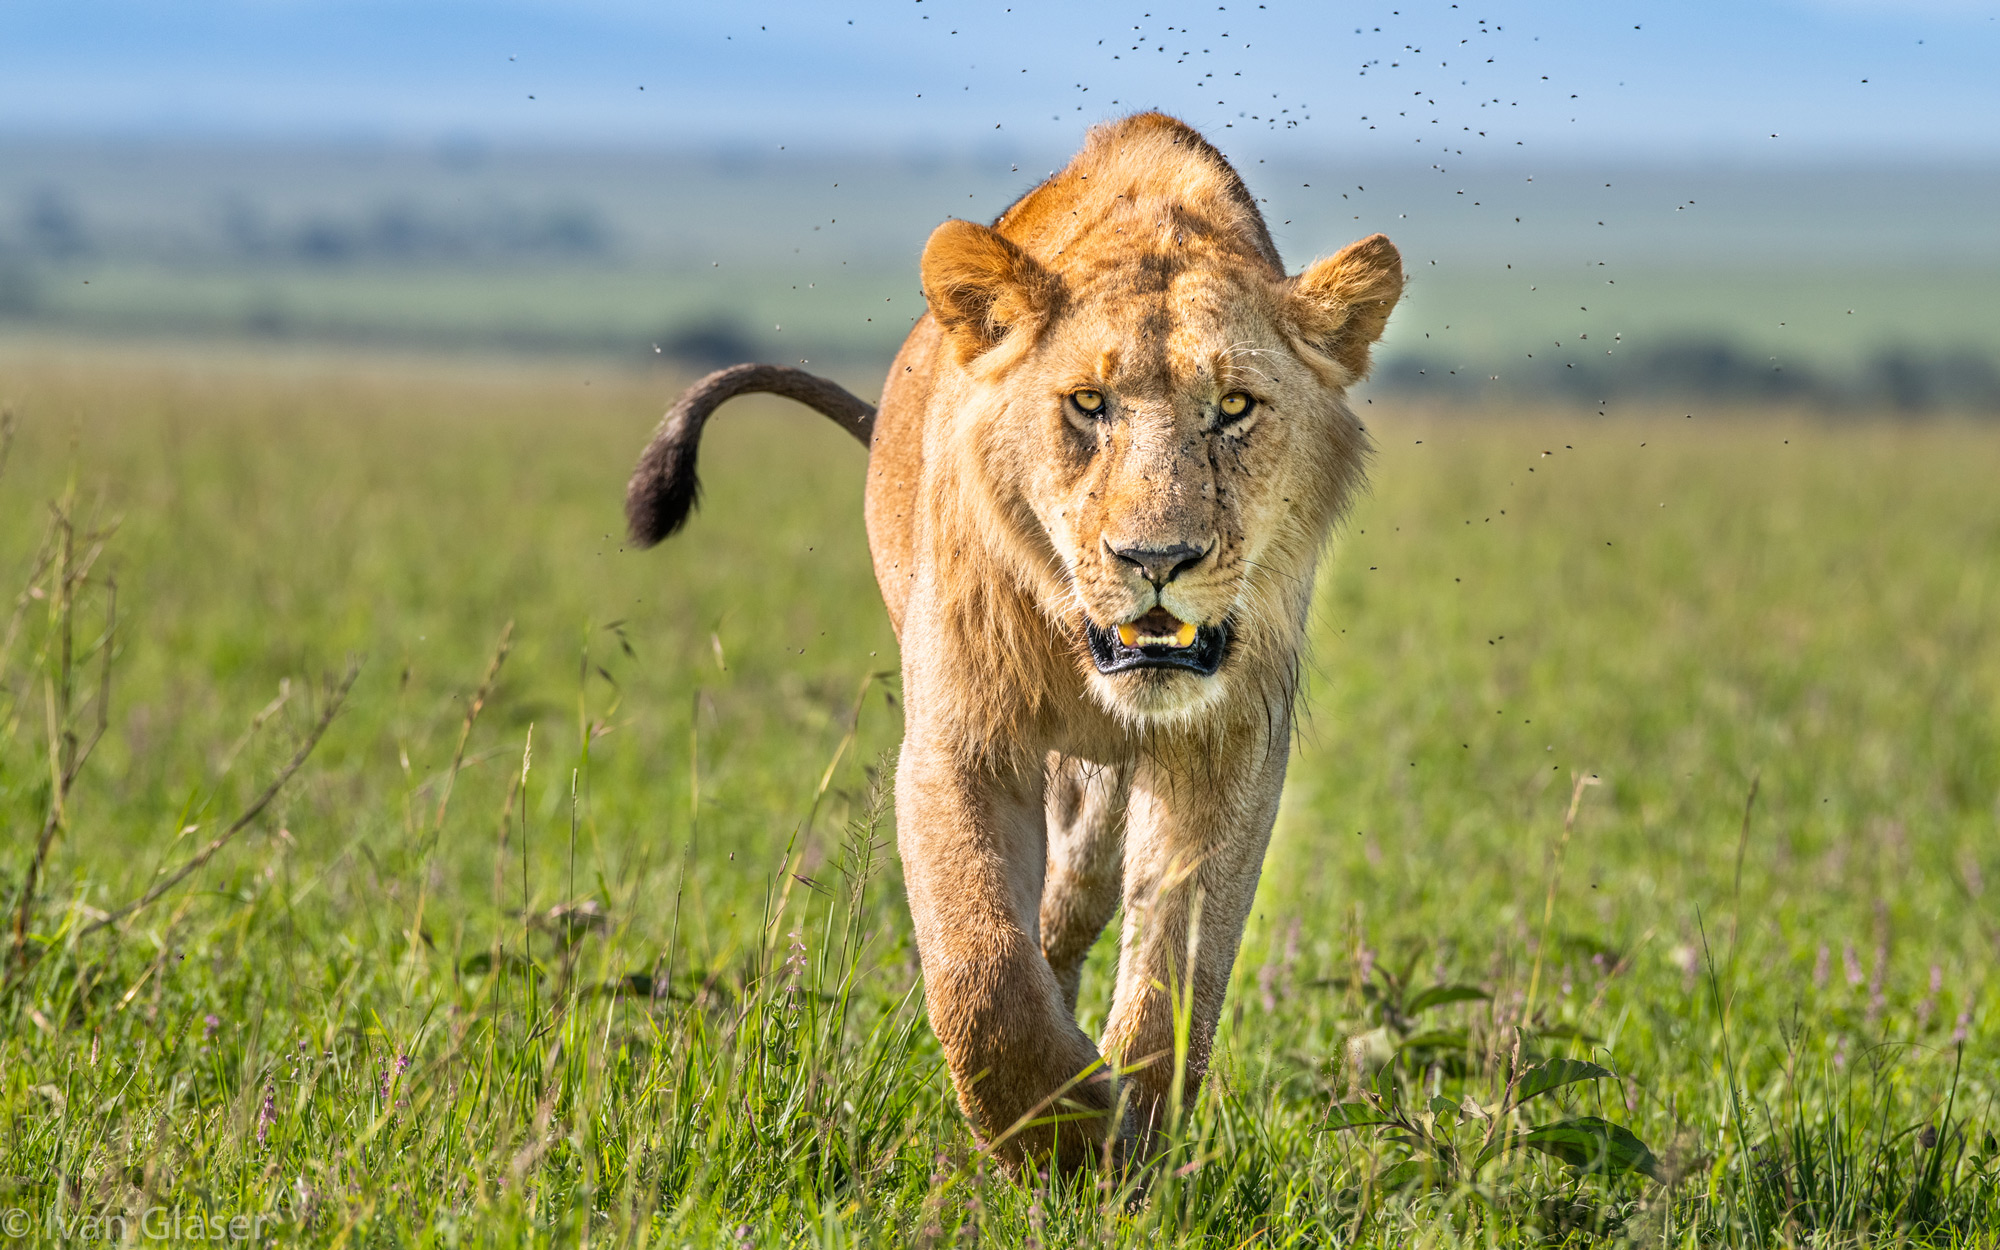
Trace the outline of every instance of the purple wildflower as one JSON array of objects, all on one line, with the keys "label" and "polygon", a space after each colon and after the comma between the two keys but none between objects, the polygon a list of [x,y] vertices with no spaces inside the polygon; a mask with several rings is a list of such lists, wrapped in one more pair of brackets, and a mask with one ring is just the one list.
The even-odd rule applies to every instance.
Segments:
[{"label": "purple wildflower", "polygon": [[1294,994],[1294,975],[1300,952],[1301,920],[1295,916],[1288,927],[1281,968],[1282,977],[1280,991],[1282,998],[1289,1000]]},{"label": "purple wildflower", "polygon": [[1847,983],[1851,986],[1858,986],[1863,983],[1864,975],[1857,953],[1851,941],[1844,942],[1843,959]]},{"label": "purple wildflower", "polygon": [[211,1040],[220,1029],[221,1023],[219,1017],[213,1014],[206,1014],[203,1019],[203,1041]]},{"label": "purple wildflower", "polygon": [[256,1142],[260,1147],[266,1144],[270,1128],[275,1122],[277,1117],[275,1107],[275,1086],[267,1083],[264,1097],[259,1110],[255,1132]]},{"label": "purple wildflower", "polygon": [[399,1054],[391,1065],[385,1067],[381,1080],[381,1095],[386,1100],[392,1096],[398,1078],[410,1068],[412,1062],[407,1054]]},{"label": "purple wildflower", "polygon": [[1927,1029],[1930,1020],[1936,1009],[1938,996],[1942,988],[1943,972],[1940,965],[1932,964],[1930,971],[1930,978],[1927,996],[1920,1002],[1917,1013],[1917,1032],[1921,1034]]},{"label": "purple wildflower", "polygon": [[1884,988],[1889,957],[1889,945],[1886,909],[1878,902],[1877,913],[1877,942],[1869,985],[1869,1000],[1867,1018],[1871,1027],[1878,1023],[1882,1016],[1886,1000]]},{"label": "purple wildflower", "polygon": [[804,989],[799,983],[808,966],[807,949],[801,932],[795,929],[789,935],[792,940],[790,944],[788,957],[783,967],[786,977],[786,995],[795,997],[803,993]]},{"label": "purple wildflower", "polygon": [[1041,1239],[1045,1228],[1045,1217],[1042,1204],[1045,1193],[1046,1173],[1038,1173],[1037,1178],[1038,1182],[1031,1192],[1031,1202],[1026,1214],[1030,1232],[1024,1243],[1024,1250],[1041,1250],[1043,1243]]},{"label": "purple wildflower", "polygon": [[958,1238],[976,1246],[979,1238],[981,1217],[983,1213],[983,1203],[978,1192],[974,1191],[968,1194],[963,1203],[965,1218],[957,1230]]}]

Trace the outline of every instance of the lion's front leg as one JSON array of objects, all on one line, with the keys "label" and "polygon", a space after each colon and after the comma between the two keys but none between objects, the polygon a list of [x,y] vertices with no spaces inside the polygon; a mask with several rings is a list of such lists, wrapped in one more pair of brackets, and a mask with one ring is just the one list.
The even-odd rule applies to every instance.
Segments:
[{"label": "lion's front leg", "polygon": [[1074,1015],[1084,961],[1119,905],[1123,876],[1123,847],[1125,810],[1131,773],[1129,764],[1101,764],[1071,756],[1051,755],[1046,796],[1047,852],[1040,913],[1041,946],[1062,990],[1067,1010]]},{"label": "lion's front leg", "polygon": [[1082,1165],[1096,1155],[1109,1128],[1112,1084],[1092,1043],[1075,1024],[1057,979],[1041,949],[1038,920],[1044,867],[1044,779],[1041,767],[1001,773],[965,767],[940,749],[915,746],[927,736],[913,729],[906,740],[896,781],[898,841],[924,975],[929,1021],[944,1050],[958,1097],[981,1139],[1011,1168],[1053,1157],[1064,1169]]},{"label": "lion's front leg", "polygon": [[1187,1014],[1182,1106],[1191,1105],[1201,1086],[1242,931],[1250,911],[1283,782],[1288,734],[1245,734],[1250,739],[1213,753],[1168,749],[1139,764],[1127,810],[1125,909],[1118,986],[1103,1046],[1125,1069],[1134,1121],[1145,1135],[1165,1125],[1175,1078],[1176,1012]]}]

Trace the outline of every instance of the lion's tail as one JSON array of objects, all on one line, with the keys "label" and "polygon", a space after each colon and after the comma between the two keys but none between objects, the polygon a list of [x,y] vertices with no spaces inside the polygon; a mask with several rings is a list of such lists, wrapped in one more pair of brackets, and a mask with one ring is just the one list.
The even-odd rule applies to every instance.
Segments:
[{"label": "lion's tail", "polygon": [[773,393],[801,402],[830,418],[868,447],[871,441],[875,408],[831,381],[792,367],[745,363],[712,372],[688,388],[668,412],[637,463],[626,490],[625,509],[631,541],[641,546],[652,546],[680,530],[700,494],[696,466],[697,447],[706,421],[720,404],[743,393]]}]

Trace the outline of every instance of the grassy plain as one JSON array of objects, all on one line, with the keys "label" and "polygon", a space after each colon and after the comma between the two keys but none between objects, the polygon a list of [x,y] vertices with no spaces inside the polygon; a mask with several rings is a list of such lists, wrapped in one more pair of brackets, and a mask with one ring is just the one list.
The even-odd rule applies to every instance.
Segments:
[{"label": "grassy plain", "polygon": [[[924,237],[947,215],[987,221],[1073,151],[1070,140],[1040,152],[994,135],[995,146],[945,152],[834,151],[494,150],[342,144],[38,143],[0,137],[0,328],[80,336],[173,336],[210,345],[236,338],[360,347],[644,354],[651,344],[722,327],[769,359],[883,361],[922,310],[915,267]],[[1386,337],[1384,354],[1531,383],[1527,359],[1642,355],[1685,340],[1729,343],[1751,358],[1844,379],[1882,352],[2000,357],[2000,236],[1990,227],[2000,169],[1986,163],[1647,164],[1517,152],[1429,165],[1343,142],[1262,148],[1247,140],[1237,158],[1292,269],[1379,229],[1397,241],[1413,280]]]},{"label": "grassy plain", "polygon": [[[710,432],[705,509],[681,538],[650,554],[620,548],[618,501],[626,469],[677,380],[586,365],[156,356],[42,349],[0,356],[0,395],[18,429],[0,479],[0,567],[13,608],[0,643],[0,875],[10,923],[68,741],[104,733],[68,791],[0,1008],[0,1205],[44,1240],[76,1240],[123,1213],[129,1229],[263,1213],[262,1239],[322,1243],[1497,1245],[1624,1238],[1636,1244],[1993,1244],[2000,1224],[2000,907],[1999,428],[1815,422],[1774,413],[1597,419],[1363,408],[1381,446],[1372,481],[1322,578],[1307,719],[1209,1084],[1144,1203],[1125,1190],[1013,1184],[982,1162],[955,1110],[927,1031],[879,781],[898,740],[894,642],[873,588],[859,516],[862,453],[823,421],[744,400]],[[1322,1127],[1380,1051],[1417,1027],[1447,1035],[1405,1070],[1401,1098],[1496,1101],[1511,1047],[1596,1060],[1620,1074],[1548,1098],[1629,1126],[1658,1153],[1663,1181],[1579,1175],[1539,1156],[1508,1156],[1467,1184],[1387,1189],[1401,1146]],[[229,828],[308,736],[351,654],[360,674],[314,754],[260,816],[150,907],[85,932]],[[76,592],[66,704],[59,587],[36,557],[58,500],[84,533],[111,528]],[[1386,973],[1491,993],[1400,1020]],[[1108,945],[1085,981],[1086,1024],[1106,1010]],[[475,717],[467,715],[509,621],[511,647]],[[117,584],[109,682],[99,686],[110,581]]]},{"label": "grassy plain", "polygon": [[[689,267],[636,266],[619,262],[492,265],[114,264],[95,260],[50,269],[36,280],[36,326],[57,334],[141,338],[168,334],[208,344],[246,338],[273,344],[342,344],[365,350],[503,348],[519,351],[615,354],[629,364],[687,334],[721,330],[767,359],[855,362],[888,358],[923,309],[913,251],[899,262],[852,266],[826,257],[737,260]],[[1611,270],[1570,260],[1504,266],[1486,257],[1419,266],[1382,349],[1387,359],[1418,359],[1522,382],[1524,361],[1558,346],[1568,356],[1609,367],[1598,344],[1640,354],[1690,342],[1727,344],[1749,355],[1846,379],[1884,351],[2000,356],[2000,309],[1990,297],[1996,278],[1992,263],[1916,268],[1654,263]],[[1296,268],[1315,255],[1308,247],[1287,252]]]}]

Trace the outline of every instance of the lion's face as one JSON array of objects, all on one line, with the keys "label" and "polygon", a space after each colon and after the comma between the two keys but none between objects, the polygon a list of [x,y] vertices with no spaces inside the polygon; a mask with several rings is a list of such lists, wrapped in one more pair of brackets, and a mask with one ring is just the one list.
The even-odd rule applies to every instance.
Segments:
[{"label": "lion's face", "polygon": [[[1187,719],[1236,695],[1265,698],[1288,693],[1320,545],[1359,477],[1367,439],[1344,401],[1402,288],[1401,260],[1387,239],[1375,235],[1291,278],[1282,273],[1268,244],[1190,214],[1183,199],[1163,213],[1124,193],[1097,220],[1129,224],[1078,235],[1057,211],[1018,225],[1038,256],[995,229],[949,221],[935,233],[924,257],[925,293],[956,348],[953,453],[964,458],[954,480],[979,484],[991,531],[966,538],[1005,552],[1050,626],[1073,640],[1077,662],[1098,702],[1127,722]],[[1003,229],[1021,222],[1019,207],[1002,220]]]},{"label": "lion's face", "polygon": [[1339,392],[1293,349],[1284,288],[1258,273],[1192,267],[1165,279],[1154,300],[1135,300],[1128,284],[1077,300],[1003,383],[1009,395],[1004,410],[1022,498],[1064,573],[1055,596],[1044,595],[1044,612],[1077,633],[1091,686],[1101,702],[1127,718],[1184,717],[1225,696],[1240,673],[1295,642],[1321,539],[1359,470],[1363,439]]}]

